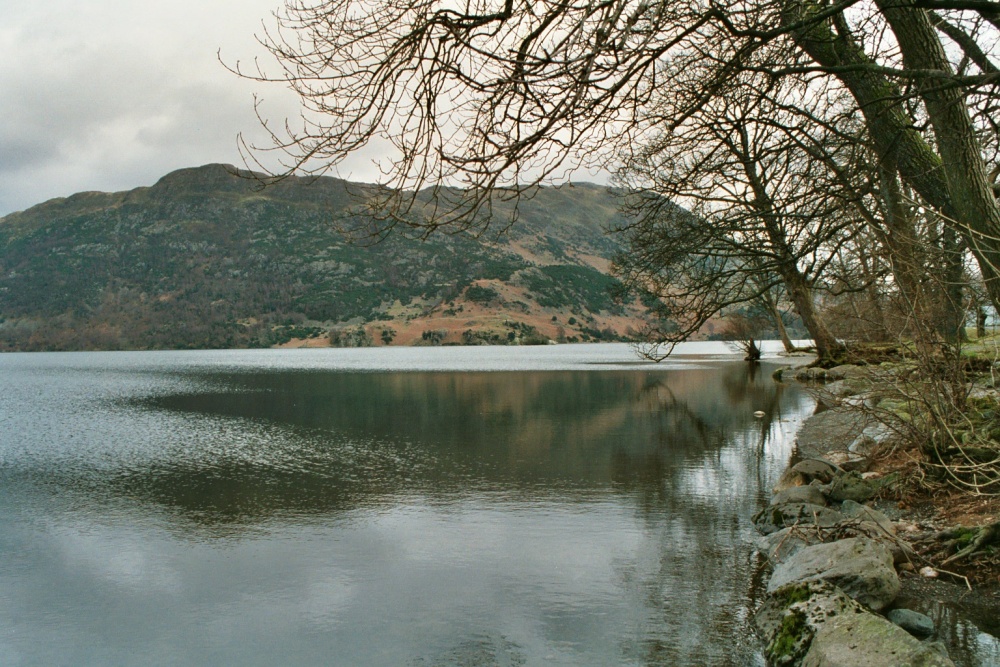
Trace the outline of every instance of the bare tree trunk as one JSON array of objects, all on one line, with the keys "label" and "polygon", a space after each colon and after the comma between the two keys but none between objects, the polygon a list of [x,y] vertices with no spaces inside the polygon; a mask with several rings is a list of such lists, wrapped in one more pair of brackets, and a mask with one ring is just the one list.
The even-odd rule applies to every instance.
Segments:
[{"label": "bare tree trunk", "polygon": [[904,200],[897,173],[890,158],[886,158],[879,169],[886,234],[884,239],[888,248],[893,273],[911,323],[910,327],[918,350],[925,359],[933,355],[935,338],[933,333],[932,312],[922,278],[927,272],[927,262],[923,246],[919,240],[912,214]]},{"label": "bare tree trunk", "polygon": [[787,267],[782,276],[788,291],[789,297],[794,305],[803,323],[813,340],[818,358],[819,363],[833,360],[838,352],[843,350],[844,346],[831,332],[816,311],[811,288],[805,278],[796,267]]},{"label": "bare tree trunk", "polygon": [[842,350],[843,346],[831,332],[816,311],[811,287],[807,278],[800,270],[781,223],[781,216],[758,170],[758,165],[749,148],[749,141],[746,128],[739,126],[740,146],[733,144],[729,147],[739,158],[754,195],[753,204],[761,218],[777,264],[776,271],[781,277],[791,300],[814,342],[820,363],[833,359],[836,353]]},{"label": "bare tree trunk", "polygon": [[772,294],[770,289],[763,293],[762,297],[771,313],[780,338],[786,353],[790,353],[794,351],[795,347],[788,334],[782,318],[782,315]]},{"label": "bare tree trunk", "polygon": [[[900,102],[903,96],[897,85],[876,69],[861,47],[848,32],[842,16],[832,19],[839,29],[834,33],[829,22],[800,23],[823,6],[799,0],[787,0],[783,9],[786,25],[796,25],[791,34],[798,45],[816,62],[824,67],[837,68],[836,75],[853,95],[866,119],[866,126],[880,156],[891,159],[898,167],[900,175],[929,203],[938,210],[963,238],[978,262],[988,294],[994,306],[1000,307],[1000,211],[989,184],[979,145],[960,88],[939,77],[927,77],[921,81],[920,90],[934,130],[940,155],[930,146],[910,120]],[[876,0],[897,38],[907,69],[950,73],[951,69],[926,11],[914,6],[912,0]]]},{"label": "bare tree trunk", "polygon": [[[874,315],[871,319],[878,323],[877,336],[881,339],[889,329],[887,319],[883,305],[884,295],[881,290],[870,262],[871,258],[866,248],[860,247],[857,250],[863,277],[867,286],[866,291],[869,303]],[[877,333],[872,330],[872,334]]]},{"label": "bare tree trunk", "polygon": [[964,264],[962,260],[962,243],[956,231],[950,227],[945,227],[942,236],[943,265],[944,264],[942,292],[943,297],[940,332],[945,341],[954,344],[966,342],[967,338],[965,330],[965,289],[963,277],[964,271]]}]

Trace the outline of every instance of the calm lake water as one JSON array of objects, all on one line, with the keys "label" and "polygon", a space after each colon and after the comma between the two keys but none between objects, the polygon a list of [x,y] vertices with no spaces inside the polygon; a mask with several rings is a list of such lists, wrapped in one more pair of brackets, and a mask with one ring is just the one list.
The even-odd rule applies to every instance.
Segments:
[{"label": "calm lake water", "polygon": [[0,355],[0,665],[763,665],[749,622],[763,583],[749,518],[767,501],[767,491],[790,457],[795,429],[815,405],[797,386],[774,384],[767,369],[732,362],[723,346],[695,345],[663,365],[640,364],[625,345],[569,345],[531,348],[439,348]]}]

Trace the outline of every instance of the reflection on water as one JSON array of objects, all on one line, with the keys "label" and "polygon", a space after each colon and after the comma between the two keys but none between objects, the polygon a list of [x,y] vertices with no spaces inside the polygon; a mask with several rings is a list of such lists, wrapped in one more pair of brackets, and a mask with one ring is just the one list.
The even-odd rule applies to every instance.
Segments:
[{"label": "reflection on water", "polygon": [[947,644],[951,656],[958,665],[992,666],[1000,664],[1000,618],[996,617],[995,606],[974,596],[958,595],[958,602],[945,602],[904,589],[904,593],[894,602],[897,606],[918,611],[931,617],[937,630],[936,638]]},{"label": "reflection on water", "polygon": [[263,351],[201,354],[8,355],[0,358],[5,387],[0,407],[0,664],[669,665],[762,665],[748,622],[761,586],[749,520],[790,453],[792,432],[813,402],[793,388],[772,383],[767,370],[695,359],[664,370],[629,364],[620,347],[592,346],[599,364],[582,365],[563,347],[519,358],[517,372],[483,372],[503,367],[508,349],[484,349],[452,371],[453,358],[396,350],[389,362],[367,351],[293,357]]}]

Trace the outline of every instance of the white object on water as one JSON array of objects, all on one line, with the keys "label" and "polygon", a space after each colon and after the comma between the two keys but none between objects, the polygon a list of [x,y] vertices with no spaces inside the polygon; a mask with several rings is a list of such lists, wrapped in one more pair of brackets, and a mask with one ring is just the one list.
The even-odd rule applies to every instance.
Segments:
[{"label": "white object on water", "polygon": [[754,417],[759,419],[764,417],[766,412],[758,410],[753,413]]}]

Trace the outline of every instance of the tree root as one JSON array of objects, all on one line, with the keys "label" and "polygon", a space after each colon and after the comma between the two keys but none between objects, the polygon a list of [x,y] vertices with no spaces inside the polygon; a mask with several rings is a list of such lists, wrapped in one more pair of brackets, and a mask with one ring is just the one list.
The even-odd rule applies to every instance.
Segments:
[{"label": "tree root", "polygon": [[961,527],[939,533],[936,537],[941,540],[947,540],[949,548],[956,547],[960,549],[956,552],[941,562],[943,566],[966,558],[993,544],[1000,544],[1000,521],[996,522],[976,528],[965,528]]}]

